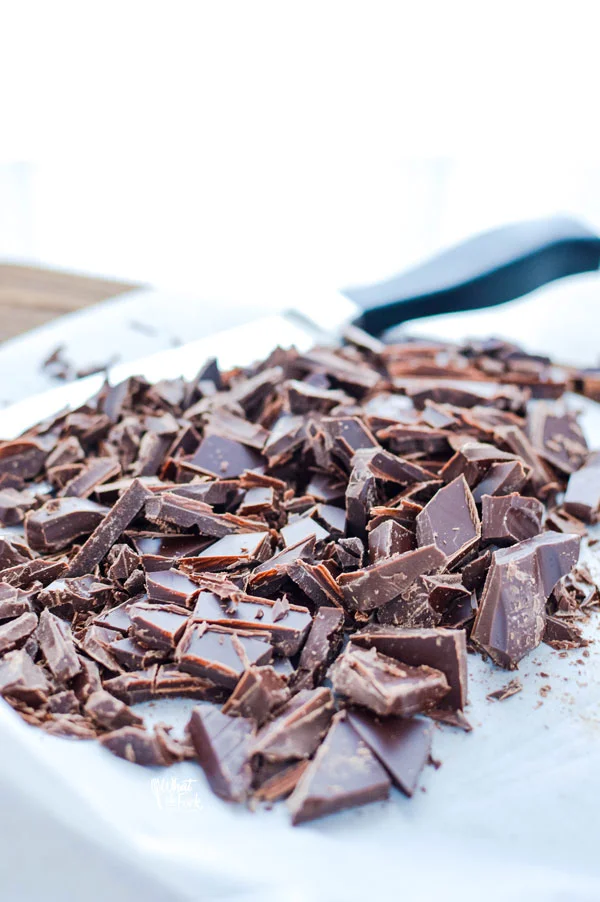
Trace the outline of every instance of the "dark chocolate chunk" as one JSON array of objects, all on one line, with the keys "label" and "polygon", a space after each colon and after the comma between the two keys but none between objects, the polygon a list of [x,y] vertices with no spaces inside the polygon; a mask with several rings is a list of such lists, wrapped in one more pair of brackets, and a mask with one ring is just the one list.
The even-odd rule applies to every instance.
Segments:
[{"label": "dark chocolate chunk", "polygon": [[49,682],[42,667],[34,663],[31,658],[23,648],[9,652],[0,659],[0,692],[4,697],[9,696],[20,700],[31,706],[36,706],[44,703],[50,690]]},{"label": "dark chocolate chunk", "polygon": [[419,777],[430,757],[433,731],[432,725],[425,720],[417,718],[410,719],[394,717],[380,718],[367,711],[355,709],[347,711],[347,721],[358,734],[385,769],[394,784],[409,797],[413,795],[417,787]]},{"label": "dark chocolate chunk", "polygon": [[368,535],[369,557],[370,563],[374,564],[383,559],[412,550],[415,544],[415,539],[412,532],[390,518],[369,531]]},{"label": "dark chocolate chunk", "polygon": [[252,720],[242,717],[227,716],[212,706],[199,706],[193,710],[188,727],[190,735],[196,751],[198,761],[203,769],[213,792],[227,800],[244,801],[249,793],[252,780],[252,772],[249,761],[250,748],[254,737],[255,728]]},{"label": "dark chocolate chunk", "polygon": [[156,732],[151,733],[138,726],[124,726],[100,737],[99,741],[102,746],[114,754],[132,763],[149,766],[168,766],[173,762],[173,758],[160,740]]},{"label": "dark chocolate chunk", "polygon": [[289,566],[288,576],[316,606],[329,605],[341,607],[343,603],[343,595],[329,569],[322,563],[311,564],[303,560],[298,560]]},{"label": "dark chocolate chunk", "polygon": [[350,644],[329,670],[329,674],[336,692],[348,699],[351,703],[367,708],[380,715],[394,715],[409,716],[435,707],[449,693],[449,685],[443,672],[425,665],[412,667],[380,653],[373,646],[369,650]]},{"label": "dark chocolate chunk", "polygon": [[100,524],[107,513],[106,508],[90,500],[73,498],[57,498],[49,501],[40,508],[29,513],[25,520],[25,532],[28,543],[35,551],[52,552],[65,548],[81,535],[88,535]]},{"label": "dark chocolate chunk", "polygon": [[40,441],[35,441],[31,439],[22,438],[12,441],[0,442],[0,474],[15,474],[24,479],[31,479],[38,475],[42,469],[48,454],[51,448],[45,449]]},{"label": "dark chocolate chunk", "polygon": [[563,503],[565,511],[569,514],[587,523],[595,523],[598,518],[598,513],[600,509],[600,454],[596,453],[590,457],[588,464],[570,475]]},{"label": "dark chocolate chunk", "polygon": [[113,695],[129,705],[140,703],[153,698],[157,666],[155,665],[148,669],[124,674],[103,681],[104,688]]},{"label": "dark chocolate chunk", "polygon": [[345,495],[346,513],[346,535],[355,535],[365,540],[367,527],[372,509],[378,504],[381,499],[380,492],[377,481],[366,461],[358,457],[355,461],[351,471]]},{"label": "dark chocolate chunk", "polygon": [[440,570],[446,562],[446,556],[433,544],[402,554],[398,554],[358,571],[340,575],[338,581],[348,607],[361,611],[368,611],[380,607],[404,594],[419,576]]},{"label": "dark chocolate chunk", "polygon": [[175,605],[155,604],[144,602],[134,602],[127,611],[131,624],[131,636],[151,648],[162,649],[174,649],[182,635],[189,618],[189,612]]},{"label": "dark chocolate chunk", "polygon": [[122,727],[143,725],[143,719],[136,714],[124,703],[116,698],[108,691],[101,689],[90,694],[85,703],[85,711],[98,726],[110,730],[116,730]]},{"label": "dark chocolate chunk", "polygon": [[46,607],[55,608],[63,606],[70,607],[76,612],[85,612],[95,610],[103,605],[112,601],[114,594],[114,586],[112,582],[91,576],[84,576],[68,579],[59,579],[52,582],[37,595],[37,601]]},{"label": "dark chocolate chunk", "polygon": [[310,516],[298,517],[290,522],[280,531],[286,547],[290,548],[306,541],[311,538],[318,542],[329,538],[330,534],[317,520]]},{"label": "dark chocolate chunk", "polygon": [[203,679],[181,671],[177,666],[165,664],[158,667],[153,684],[152,697],[157,698],[189,698],[216,702],[223,701],[227,693],[222,687],[218,686],[209,679]]},{"label": "dark chocolate chunk", "polygon": [[580,538],[576,536],[546,532],[511,547],[494,552],[471,637],[489,653],[493,660],[501,666],[514,668],[521,658],[540,643],[544,632],[546,601],[560,578],[570,571],[578,559]]},{"label": "dark chocolate chunk", "polygon": [[311,624],[312,619],[308,609],[295,605],[288,605],[286,610],[278,617],[277,602],[267,599],[237,593],[231,600],[223,602],[213,593],[203,591],[198,595],[193,613],[194,620],[223,626],[233,629],[252,630],[257,629],[269,635],[271,643],[284,655],[293,655],[298,652],[305,639]]},{"label": "dark chocolate chunk", "polygon": [[139,480],[134,480],[131,485],[123,494],[99,524],[70,563],[68,571],[68,576],[72,577],[84,575],[92,570],[106,555],[142,509],[147,499],[151,494]]},{"label": "dark chocolate chunk", "polygon": [[271,549],[271,541],[269,532],[254,532],[250,533],[238,533],[226,536],[211,545],[193,558],[186,558],[182,560],[182,565],[188,565],[193,571],[212,570],[221,570],[233,565],[237,566],[257,561],[263,561],[269,556]]},{"label": "dark chocolate chunk", "polygon": [[519,679],[515,678],[501,688],[487,694],[486,698],[489,700],[503,701],[512,696],[522,691],[523,685]]},{"label": "dark chocolate chunk", "polygon": [[278,768],[274,774],[266,779],[260,785],[253,793],[253,798],[259,801],[271,803],[280,799],[286,798],[295,788],[309,763],[307,760],[302,760],[292,764]]},{"label": "dark chocolate chunk", "polygon": [[459,561],[478,543],[481,536],[481,526],[474,501],[463,474],[439,490],[418,515],[416,519],[416,530],[417,544],[421,546],[436,545],[448,559],[447,567]]},{"label": "dark chocolate chunk", "polygon": [[38,619],[35,613],[31,612],[26,612],[13,619],[0,625],[0,655],[23,645],[36,629],[38,624]]},{"label": "dark chocolate chunk", "polygon": [[584,639],[581,631],[577,625],[557,616],[547,616],[543,638],[544,642],[556,648],[582,647],[588,645],[587,640]]},{"label": "dark chocolate chunk", "polygon": [[18,588],[7,584],[0,583],[0,620],[12,620],[27,612],[31,612],[32,608],[31,600],[29,594]]},{"label": "dark chocolate chunk", "polygon": [[306,641],[302,650],[296,674],[293,679],[293,685],[305,688],[312,688],[319,685],[322,680],[329,665],[341,647],[343,636],[344,616],[342,611],[334,607],[321,607],[317,612],[314,618]]},{"label": "dark chocolate chunk", "polygon": [[326,738],[315,757],[301,777],[287,803],[292,816],[292,823],[296,825],[352,807],[385,799],[389,796],[390,781],[384,769],[358,734],[346,720],[344,712],[340,712],[334,719]]},{"label": "dark chocolate chunk", "polygon": [[[462,445],[456,453],[440,471],[439,475],[448,483],[463,475],[470,488],[476,485],[489,471],[492,465],[496,463],[519,462],[517,454],[504,451],[491,444],[469,441]],[[532,472],[528,469],[528,475]]]},{"label": "dark chocolate chunk", "polygon": [[167,649],[161,648],[148,648],[132,638],[129,637],[125,638],[117,638],[109,644],[109,649],[110,653],[122,667],[129,671],[137,671],[146,669],[154,663],[164,661],[168,653]]},{"label": "dark chocolate chunk", "polygon": [[112,479],[120,474],[121,469],[118,459],[114,457],[100,457],[91,461],[61,489],[60,495],[65,497],[74,496],[81,498],[88,498],[98,486]]},{"label": "dark chocolate chunk", "polygon": [[146,574],[146,588],[149,599],[154,602],[171,603],[177,604],[187,607],[191,606],[195,597],[200,590],[199,586],[178,570],[177,569],[162,570]]},{"label": "dark chocolate chunk", "polygon": [[26,489],[22,490],[18,490],[15,488],[7,487],[5,488],[0,488],[0,526],[13,526],[22,522],[27,512],[36,506],[38,502],[34,494]]},{"label": "dark chocolate chunk", "polygon": [[541,532],[544,512],[544,504],[536,498],[525,497],[515,493],[495,497],[490,495],[483,495],[482,500],[482,541],[494,543],[498,545],[509,545],[533,537]]},{"label": "dark chocolate chunk", "polygon": [[374,625],[354,634],[352,640],[356,645],[366,648],[374,648],[383,655],[412,666],[427,665],[445,674],[450,689],[448,694],[436,705],[443,708],[463,709],[467,701],[467,670],[466,635],[463,630],[441,629],[405,629],[379,625]]},{"label": "dark chocolate chunk", "polygon": [[245,670],[251,666],[270,663],[272,655],[272,647],[258,631],[247,632],[235,631],[216,626],[209,627],[206,623],[191,623],[183,636],[176,650],[175,659],[181,670],[212,680],[217,685],[233,688]]},{"label": "dark chocolate chunk", "polygon": [[261,454],[241,443],[219,435],[213,434],[205,437],[194,454],[189,460],[189,464],[199,471],[218,478],[234,478],[241,475],[245,470],[251,470],[261,466],[264,462]]},{"label": "dark chocolate chunk", "polygon": [[229,698],[222,709],[223,713],[253,719],[256,723],[260,727],[276,709],[281,707],[288,701],[290,694],[286,679],[275,671],[271,666],[249,667],[243,674]]},{"label": "dark chocolate chunk", "polygon": [[81,666],[73,642],[69,626],[66,622],[57,617],[45,608],[40,615],[37,634],[40,646],[49,668],[56,679],[62,682],[66,682],[79,673]]},{"label": "dark chocolate chunk", "polygon": [[473,497],[476,503],[481,503],[483,495],[500,496],[520,491],[526,485],[528,477],[523,465],[519,460],[502,462],[492,464],[485,476],[473,489]]},{"label": "dark chocolate chunk", "polygon": [[555,467],[568,474],[574,473],[584,464],[588,455],[588,450],[586,441],[574,411],[570,411],[562,403],[536,400],[529,403],[527,409],[527,434],[535,450],[547,461]]},{"label": "dark chocolate chunk", "polygon": [[274,720],[264,725],[259,731],[252,748],[252,754],[273,762],[280,762],[307,758],[311,757],[327,730],[334,712],[333,698],[329,689],[320,688],[312,690],[302,690],[291,699]]}]

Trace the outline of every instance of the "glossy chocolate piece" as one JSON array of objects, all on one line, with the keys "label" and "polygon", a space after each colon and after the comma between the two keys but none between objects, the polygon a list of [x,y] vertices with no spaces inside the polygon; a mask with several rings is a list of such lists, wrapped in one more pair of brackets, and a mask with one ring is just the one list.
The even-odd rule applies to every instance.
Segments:
[{"label": "glossy chocolate piece", "polygon": [[185,607],[191,607],[197,594],[200,590],[198,585],[179,570],[169,569],[146,573],[146,589],[149,599],[154,602],[178,604]]},{"label": "glossy chocolate piece", "polygon": [[340,575],[338,582],[343,593],[346,606],[354,610],[367,611],[378,608],[404,594],[420,575],[439,571],[447,561],[445,554],[432,544],[387,559],[354,572]]},{"label": "glossy chocolate piece", "polygon": [[394,784],[408,796],[412,796],[417,788],[419,778],[430,757],[433,737],[433,728],[431,723],[419,718],[378,717],[367,711],[353,708],[347,712],[347,721],[365,743],[384,768]]},{"label": "glossy chocolate piece", "polygon": [[503,667],[514,668],[526,653],[539,645],[544,634],[546,602],[559,579],[569,572],[578,559],[580,539],[576,536],[547,532],[508,548],[495,551],[482,595],[471,638],[486,650],[495,662]]},{"label": "glossy chocolate piece", "polygon": [[88,698],[84,707],[87,714],[99,727],[110,730],[115,730],[122,727],[143,725],[143,719],[136,714],[124,703],[113,696],[108,691],[101,689],[91,694]]},{"label": "glossy chocolate piece", "polygon": [[542,530],[544,510],[544,504],[536,498],[525,497],[515,493],[510,494],[496,497],[488,495],[482,496],[482,541],[502,546],[520,542],[539,534]]},{"label": "glossy chocolate piece", "polygon": [[9,620],[13,620],[21,615],[32,611],[32,605],[30,595],[22,590],[7,584],[0,583],[0,621]]},{"label": "glossy chocolate piece", "polygon": [[199,762],[213,791],[222,798],[240,802],[245,800],[249,792],[252,779],[252,772],[249,761],[250,748],[255,734],[255,728],[252,720],[241,717],[228,716],[212,706],[198,706],[192,713],[188,728]]},{"label": "glossy chocolate piece", "polygon": [[136,671],[146,669],[155,663],[164,661],[168,654],[168,650],[164,648],[151,648],[142,644],[132,637],[114,638],[107,649],[122,668],[128,671]]},{"label": "glossy chocolate piece", "polygon": [[380,625],[372,625],[354,634],[352,640],[355,645],[369,649],[374,648],[383,655],[412,666],[427,665],[445,674],[449,687],[449,693],[436,704],[440,708],[463,709],[467,702],[468,685],[466,635],[465,630],[440,629],[405,629]]},{"label": "glossy chocolate piece", "polygon": [[48,501],[38,509],[29,513],[25,521],[25,532],[28,544],[36,551],[47,552],[54,552],[65,548],[82,535],[88,535],[100,524],[107,513],[107,509],[90,500],[73,498],[59,498]]},{"label": "glossy chocolate piece", "polygon": [[369,562],[374,564],[383,559],[412,550],[415,545],[415,538],[412,532],[390,518],[368,532]]},{"label": "glossy chocolate piece", "polygon": [[341,646],[343,637],[344,615],[342,611],[335,607],[321,607],[315,615],[307,638],[301,653],[296,674],[293,679],[294,687],[313,688],[320,684],[329,665],[335,657]]},{"label": "glossy chocolate piece", "polygon": [[46,607],[55,608],[63,606],[72,608],[75,612],[85,612],[95,610],[114,600],[114,584],[109,580],[105,580],[91,576],[82,576],[80,577],[59,579],[52,582],[37,595],[37,601]]},{"label": "glossy chocolate piece", "polygon": [[60,496],[71,497],[88,498],[98,486],[113,479],[120,474],[121,467],[117,458],[111,457],[102,457],[91,461],[70,480],[66,484],[60,492]]},{"label": "glossy chocolate piece", "polygon": [[256,631],[248,632],[235,631],[216,626],[209,626],[205,623],[191,623],[183,636],[176,650],[175,659],[180,669],[193,675],[212,680],[215,684],[233,689],[244,671],[252,665],[260,665],[269,663],[272,656],[272,647],[265,636]]},{"label": "glossy chocolate piece", "polygon": [[314,758],[301,777],[287,803],[292,817],[292,823],[296,825],[352,807],[386,799],[389,795],[390,781],[384,769],[341,712],[335,717],[328,734]]},{"label": "glossy chocolate piece", "polygon": [[539,401],[529,402],[527,409],[527,434],[534,448],[546,461],[567,474],[573,473],[583,466],[588,456],[588,447],[575,412],[567,409],[561,402]]},{"label": "glossy chocolate piece", "polygon": [[42,667],[34,663],[31,658],[24,649],[17,649],[4,654],[0,661],[0,693],[5,697],[9,696],[34,707],[45,702],[50,691],[50,685],[47,677]]},{"label": "glossy chocolate piece", "polygon": [[354,461],[347,486],[345,496],[346,518],[346,534],[350,536],[357,536],[364,540],[366,536],[367,527],[372,510],[381,500],[380,488],[377,481],[370,468],[367,461],[358,457]]},{"label": "glossy chocolate piece", "polygon": [[569,514],[587,523],[593,523],[597,521],[600,508],[600,454],[596,453],[591,456],[587,465],[570,475],[563,502],[564,509]]},{"label": "glossy chocolate piece", "polygon": [[438,491],[416,518],[416,532],[417,544],[421,546],[436,545],[448,559],[447,566],[451,566],[464,557],[476,546],[481,536],[481,525],[475,504],[465,478],[461,475]]},{"label": "glossy chocolate piece", "polygon": [[26,513],[36,506],[38,502],[34,494],[25,489],[21,490],[10,487],[0,488],[0,526],[14,526],[23,522]]},{"label": "glossy chocolate piece", "polygon": [[320,688],[312,690],[303,689],[291,699],[274,720],[264,725],[259,731],[252,747],[252,754],[271,762],[281,762],[309,758],[318,746],[327,731],[334,712],[333,698],[329,689]]},{"label": "glossy chocolate piece", "polygon": [[303,560],[298,560],[289,567],[288,576],[312,603],[320,607],[324,605],[328,606],[341,607],[343,603],[343,594],[328,568],[322,563],[311,564]]},{"label": "glossy chocolate piece", "polygon": [[0,625],[0,654],[4,654],[16,648],[21,647],[37,628],[38,623],[38,619],[35,613],[31,612],[25,612],[13,619]]},{"label": "glossy chocolate piece", "polygon": [[227,567],[259,561],[263,561],[269,556],[271,549],[270,533],[262,532],[240,533],[228,535],[214,543],[193,558],[186,558],[182,560],[182,565],[186,565],[193,571],[226,569]]},{"label": "glossy chocolate piece", "polygon": [[130,633],[133,638],[151,648],[170,650],[174,649],[182,635],[190,616],[188,611],[175,605],[156,604],[145,602],[135,602],[129,608],[127,613],[131,622]]},{"label": "glossy chocolate piece", "polygon": [[173,762],[173,758],[160,740],[156,732],[151,733],[138,726],[125,726],[105,734],[99,738],[100,744],[110,752],[132,763],[148,766],[168,766]]},{"label": "glossy chocolate piece", "polygon": [[493,463],[484,477],[478,483],[473,490],[473,497],[476,503],[480,504],[484,495],[497,496],[507,495],[513,492],[519,492],[526,484],[528,479],[527,472],[521,462],[517,460],[513,461]]},{"label": "glossy chocolate piece", "polygon": [[120,497],[110,511],[106,515],[72,560],[69,566],[67,575],[71,577],[83,575],[90,572],[106,555],[143,508],[146,501],[151,494],[139,480],[134,480],[131,485]]},{"label": "glossy chocolate piece", "polygon": [[291,604],[278,616],[277,603],[273,600],[246,595],[239,593],[228,601],[221,601],[213,592],[199,592],[193,612],[193,620],[224,626],[233,629],[252,630],[257,629],[263,633],[268,633],[271,642],[281,655],[295,655],[302,645],[310,628],[312,618],[307,608]]},{"label": "glossy chocolate piece", "polygon": [[222,436],[212,434],[203,439],[199,447],[189,460],[189,464],[199,471],[220,479],[240,476],[246,470],[251,470],[261,466],[263,462],[262,456],[257,451],[238,442]]},{"label": "glossy chocolate piece", "polygon": [[437,707],[439,703],[449,692],[449,686],[445,676],[440,670],[424,665],[412,667],[380,653],[373,647],[367,650],[350,643],[331,668],[329,674],[336,692],[353,704],[365,707],[379,715],[398,715],[407,717]]},{"label": "glossy chocolate piece", "polygon": [[286,679],[275,671],[270,665],[259,667],[251,667],[244,672],[231,695],[222,708],[223,714],[249,718],[255,722],[259,728],[276,709],[280,708],[288,701],[290,694]]},{"label": "glossy chocolate piece", "polygon": [[[516,454],[501,449],[491,444],[472,441],[468,441],[461,446],[450,460],[444,465],[439,475],[448,483],[463,475],[469,487],[473,487],[482,478],[487,475],[492,465],[496,463],[510,463],[519,462]],[[529,466],[526,472],[531,473]]]},{"label": "glossy chocolate piece", "polygon": [[50,670],[55,678],[62,682],[66,682],[75,676],[80,671],[81,667],[73,642],[69,625],[46,609],[40,615],[37,636],[43,654]]}]

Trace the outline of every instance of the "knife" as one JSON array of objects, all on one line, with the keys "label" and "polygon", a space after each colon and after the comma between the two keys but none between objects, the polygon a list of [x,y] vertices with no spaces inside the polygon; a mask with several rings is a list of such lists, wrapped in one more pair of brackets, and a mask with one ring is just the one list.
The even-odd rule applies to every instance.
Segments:
[{"label": "knife", "polygon": [[[496,306],[523,296],[543,285],[570,275],[597,270],[600,265],[600,238],[585,225],[572,218],[558,216],[508,225],[476,236],[441,253],[417,267],[395,277],[366,287],[356,287],[325,297],[301,298],[298,307],[216,333],[185,345],[112,367],[107,373],[112,384],[137,373],[154,380],[181,376],[192,379],[206,358],[216,356],[223,368],[246,364],[268,355],[275,345],[306,350],[315,343],[335,344],[350,326],[358,327],[372,336],[381,336],[388,328],[419,318]],[[99,390],[105,378],[104,374],[97,374],[26,399],[2,411],[4,436],[17,435],[43,417],[83,403]]]}]

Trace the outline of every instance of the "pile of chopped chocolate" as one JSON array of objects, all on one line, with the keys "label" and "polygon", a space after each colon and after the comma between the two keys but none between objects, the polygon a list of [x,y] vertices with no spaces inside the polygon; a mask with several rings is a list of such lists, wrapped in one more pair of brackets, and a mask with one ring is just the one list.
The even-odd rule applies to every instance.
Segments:
[{"label": "pile of chopped chocolate", "polygon": [[[215,793],[227,800],[257,803],[288,797],[293,824],[388,796],[392,784],[411,796],[430,757],[434,721],[470,729],[464,711],[467,700],[467,650],[479,652],[509,670],[543,640],[563,649],[584,643],[576,621],[598,603],[598,588],[578,560],[581,540],[600,507],[600,454],[590,453],[575,415],[561,397],[567,389],[596,391],[593,375],[566,370],[496,339],[457,346],[413,341],[387,346],[354,330],[342,349],[276,350],[260,364],[223,373],[212,360],[190,382],[180,379],[151,384],[138,377],[108,386],[77,411],[64,411],[14,440],[0,442],[0,524],[6,528],[0,538],[0,694],[27,722],[55,735],[98,740],[106,749],[137,764],[166,765],[185,759],[196,759]],[[135,703],[177,697],[198,700],[183,736],[162,724],[146,730]]]}]

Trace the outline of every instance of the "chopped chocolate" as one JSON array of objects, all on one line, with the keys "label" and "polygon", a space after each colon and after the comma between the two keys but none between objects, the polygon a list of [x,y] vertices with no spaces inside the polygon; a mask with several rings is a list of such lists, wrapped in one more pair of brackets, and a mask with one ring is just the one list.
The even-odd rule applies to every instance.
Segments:
[{"label": "chopped chocolate", "polygon": [[346,510],[346,534],[350,536],[357,536],[364,540],[371,512],[381,499],[380,489],[367,461],[359,456],[354,458],[354,462],[348,482],[345,496]]},{"label": "chopped chocolate", "polygon": [[276,709],[281,707],[289,700],[290,693],[286,679],[275,671],[271,666],[249,667],[244,673],[222,709],[223,713],[252,719],[260,727]]},{"label": "chopped chocolate", "polygon": [[294,676],[294,686],[300,686],[304,688],[312,688],[320,684],[328,667],[341,647],[343,636],[344,616],[342,611],[337,608],[324,606],[319,609],[314,618],[301,654],[296,674]]},{"label": "chopped chocolate", "polygon": [[125,669],[129,671],[135,671],[147,669],[154,663],[164,661],[168,651],[164,648],[150,648],[143,645],[134,638],[126,637],[128,638],[116,638],[109,644],[109,651],[119,664]]},{"label": "chopped chocolate", "polygon": [[152,699],[154,695],[155,680],[158,667],[155,665],[147,669],[123,674],[103,681],[103,687],[113,695],[129,705],[140,703]]},{"label": "chopped chocolate", "polygon": [[193,572],[205,570],[218,570],[253,562],[266,560],[271,550],[271,541],[269,532],[254,532],[250,533],[238,533],[226,536],[214,543],[194,557],[182,559],[182,566],[187,565]]},{"label": "chopped chocolate", "polygon": [[379,625],[374,625],[354,634],[351,640],[357,645],[368,649],[374,648],[383,655],[412,666],[427,665],[444,673],[450,688],[448,694],[438,703],[438,707],[458,709],[463,709],[467,701],[467,669],[466,636],[464,630],[440,629],[420,629],[410,630]]},{"label": "chopped chocolate", "polygon": [[213,791],[222,798],[240,802],[245,800],[249,792],[252,780],[252,772],[249,761],[249,754],[255,731],[253,720],[242,717],[229,716],[210,706],[198,706],[193,710],[188,727],[198,760]]},{"label": "chopped chocolate", "polygon": [[110,565],[106,573],[111,581],[125,582],[132,574],[140,564],[140,557],[126,544],[114,545],[107,557],[107,561]]},{"label": "chopped chocolate", "polygon": [[149,600],[155,602],[180,604],[185,607],[191,607],[200,587],[179,570],[170,569],[161,570],[146,574],[146,588]]},{"label": "chopped chocolate", "polygon": [[440,570],[447,560],[445,554],[432,544],[415,550],[396,555],[352,573],[341,574],[338,580],[347,606],[358,611],[368,611],[377,608],[403,595],[419,576]]},{"label": "chopped chocolate", "polygon": [[543,641],[555,648],[583,647],[588,644],[577,625],[569,622],[562,618],[555,616],[547,616],[546,619]]},{"label": "chopped chocolate", "polygon": [[443,672],[425,665],[412,667],[380,653],[373,646],[369,650],[350,644],[331,667],[329,673],[336,693],[348,699],[351,703],[365,707],[377,714],[409,716],[435,707],[449,693],[449,685]]},{"label": "chopped chocolate", "polygon": [[9,620],[13,620],[21,615],[32,611],[32,607],[30,595],[19,588],[6,584],[0,583],[0,621]]},{"label": "chopped chocolate", "polygon": [[37,600],[40,604],[50,608],[70,608],[75,612],[85,612],[95,610],[103,605],[112,601],[114,596],[114,586],[112,582],[91,576],[83,576],[74,578],[56,579],[38,593]]},{"label": "chopped chocolate", "polygon": [[49,682],[42,667],[34,663],[31,658],[23,648],[9,652],[0,659],[0,692],[4,697],[8,696],[22,701],[34,707],[44,703],[50,690]]},{"label": "chopped chocolate", "polygon": [[503,701],[512,696],[522,691],[523,687],[522,683],[517,677],[501,688],[487,694],[486,698],[489,700]]},{"label": "chopped chocolate", "polygon": [[101,689],[90,694],[85,703],[85,711],[98,726],[110,730],[116,730],[123,727],[143,725],[143,719],[136,714],[124,703],[113,696],[108,691]]},{"label": "chopped chocolate", "polygon": [[481,536],[481,526],[474,501],[463,474],[439,490],[418,515],[416,519],[416,537],[418,546],[436,545],[448,559],[447,567],[462,559],[478,542]]},{"label": "chopped chocolate", "polygon": [[391,717],[380,718],[367,711],[355,709],[347,712],[347,720],[387,772],[393,783],[409,797],[413,795],[417,787],[419,777],[430,757],[433,731],[432,725],[423,719]]},{"label": "chopped chocolate", "polygon": [[68,624],[46,609],[41,612],[37,634],[41,650],[54,677],[61,682],[66,682],[78,674],[81,666],[77,655]]},{"label": "chopped chocolate", "polygon": [[80,702],[73,690],[64,690],[51,696],[48,701],[48,712],[55,714],[80,714]]},{"label": "chopped chocolate", "polygon": [[12,441],[0,442],[0,474],[14,474],[24,479],[31,479],[37,476],[43,467],[48,454],[51,448],[45,449],[40,441],[23,438]]},{"label": "chopped chocolate", "polygon": [[271,803],[280,799],[286,798],[295,788],[298,782],[309,764],[308,760],[301,760],[277,770],[272,776],[266,779],[260,785],[253,793],[253,797],[256,801]]},{"label": "chopped chocolate", "polygon": [[227,692],[209,679],[203,679],[181,671],[174,665],[165,664],[158,667],[153,684],[152,697],[157,698],[188,698],[218,702],[223,700]]},{"label": "chopped chocolate", "polygon": [[319,607],[323,605],[341,607],[343,603],[343,594],[328,568],[322,563],[311,564],[303,560],[298,560],[289,566],[288,577],[299,587],[309,600]]},{"label": "chopped chocolate", "polygon": [[174,649],[181,637],[189,619],[189,612],[175,605],[162,605],[143,602],[135,602],[129,608],[127,613],[131,622],[130,632],[133,637],[150,648],[165,649]]},{"label": "chopped chocolate", "polygon": [[173,762],[173,758],[160,740],[156,732],[151,733],[138,726],[123,726],[99,737],[99,741],[102,746],[114,754],[132,763],[148,766],[168,766]]},{"label": "chopped chocolate", "polygon": [[318,542],[330,537],[330,533],[311,516],[297,517],[280,531],[286,547],[290,548],[311,538]]},{"label": "chopped chocolate", "polygon": [[246,470],[251,470],[263,465],[262,455],[255,450],[241,443],[219,435],[212,434],[205,437],[196,451],[187,463],[196,470],[220,479],[240,476]]},{"label": "chopped chocolate", "polygon": [[327,731],[334,712],[333,698],[329,689],[320,688],[312,690],[304,689],[299,692],[288,702],[275,719],[263,726],[258,733],[252,747],[252,754],[273,762],[283,762],[311,757]]},{"label": "chopped chocolate", "polygon": [[0,526],[14,526],[23,522],[26,513],[36,506],[38,502],[34,494],[26,489],[20,490],[10,487],[0,488]]},{"label": "chopped chocolate", "polygon": [[[439,475],[447,482],[455,480],[458,476],[463,475],[467,483],[471,488],[479,482],[481,478],[487,475],[492,465],[497,463],[520,462],[516,454],[502,450],[494,445],[472,441],[468,441],[462,445],[440,471]],[[531,470],[527,465],[528,478]]]},{"label": "chopped chocolate", "polygon": [[259,629],[262,635],[268,634],[271,642],[282,655],[295,655],[302,645],[310,627],[312,618],[307,608],[288,604],[286,609],[280,612],[277,607],[279,603],[268,599],[236,593],[229,602],[223,602],[214,593],[202,591],[198,595],[193,613],[193,619],[234,629],[250,630]]},{"label": "chopped chocolate", "polygon": [[522,657],[541,642],[545,626],[546,602],[559,579],[569,572],[578,560],[580,537],[551,532],[546,532],[511,547],[494,552],[472,633],[472,639],[487,651],[495,662],[501,666],[514,668]]},{"label": "chopped chocolate", "polygon": [[567,409],[560,402],[543,401],[537,400],[529,403],[527,409],[527,430],[528,436],[537,453],[553,466],[568,474],[573,473],[584,465],[588,454],[588,447],[575,413]]},{"label": "chopped chocolate", "polygon": [[368,532],[369,557],[370,563],[374,564],[381,560],[388,558],[396,554],[400,554],[414,549],[415,539],[413,533],[394,520],[390,519],[384,521]]},{"label": "chopped chocolate", "polygon": [[81,498],[88,498],[100,484],[107,482],[120,474],[121,468],[118,459],[111,457],[101,457],[90,462],[69,481],[62,488],[60,495],[65,497],[74,496]]},{"label": "chopped chocolate", "polygon": [[515,493],[495,497],[487,494],[482,496],[482,541],[489,542],[499,545],[510,545],[525,540],[539,534],[542,530],[544,507],[543,503],[535,498],[525,497]]},{"label": "chopped chocolate", "polygon": [[175,659],[180,669],[193,675],[208,678],[218,685],[233,689],[244,671],[251,666],[270,663],[272,655],[272,647],[267,640],[268,634],[261,635],[258,631],[235,631],[217,626],[209,626],[205,623],[190,623],[176,650]]},{"label": "chopped chocolate", "polygon": [[352,807],[386,799],[389,795],[390,781],[385,771],[364,742],[346,719],[344,712],[340,712],[334,719],[326,738],[318,750],[316,755],[301,777],[287,803],[292,816],[292,823],[296,825]]},{"label": "chopped chocolate", "polygon": [[146,500],[151,494],[139,480],[134,480],[129,488],[123,493],[115,504],[102,520],[75,556],[69,565],[68,576],[73,577],[83,575],[93,569],[106,555],[142,509]]},{"label": "chopped chocolate", "polygon": [[34,550],[44,552],[54,552],[69,546],[74,540],[83,535],[88,535],[100,524],[107,513],[107,508],[87,499],[67,498],[50,499],[40,508],[29,513],[25,520],[25,532],[28,543]]},{"label": "chopped chocolate", "polygon": [[493,463],[482,480],[476,486],[473,490],[473,497],[476,503],[481,503],[483,495],[500,496],[520,491],[526,485],[528,476],[521,461],[514,461]]},{"label": "chopped chocolate", "polygon": [[37,627],[38,623],[38,619],[35,613],[31,612],[25,612],[13,619],[0,625],[0,655],[19,647],[23,645],[28,638],[33,634]]}]

